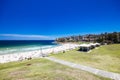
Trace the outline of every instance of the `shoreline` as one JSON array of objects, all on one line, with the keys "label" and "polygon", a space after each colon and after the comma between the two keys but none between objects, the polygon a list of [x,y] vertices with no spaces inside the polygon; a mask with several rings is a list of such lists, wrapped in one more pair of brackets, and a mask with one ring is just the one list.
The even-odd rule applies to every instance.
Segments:
[{"label": "shoreline", "polygon": [[[0,55],[14,54],[17,53],[19,54],[20,53],[26,52],[37,51],[41,49],[42,48],[43,49],[47,49],[55,47],[60,46],[59,44],[54,46],[53,45],[49,45],[45,46],[47,45],[43,46],[39,46],[27,47],[23,47],[25,46],[15,49],[16,48],[11,48],[10,50],[10,47],[8,51],[8,48],[4,48],[7,50],[0,50]],[[7,52],[4,52],[5,51]]]},{"label": "shoreline", "polygon": [[0,55],[0,63],[4,63],[16,61],[21,61],[27,59],[37,58],[41,58],[48,55],[52,53],[58,53],[58,52],[71,50],[76,48],[80,46],[78,44],[68,43],[63,43],[65,44],[60,44],[60,46],[58,46],[46,49],[35,50],[33,51],[22,52],[10,54]]}]

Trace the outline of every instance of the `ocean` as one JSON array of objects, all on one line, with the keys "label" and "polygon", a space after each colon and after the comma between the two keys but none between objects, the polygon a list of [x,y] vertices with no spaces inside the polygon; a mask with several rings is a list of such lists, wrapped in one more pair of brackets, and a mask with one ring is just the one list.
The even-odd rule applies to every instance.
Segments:
[{"label": "ocean", "polygon": [[29,51],[39,50],[42,49],[46,49],[58,46],[60,45],[54,42],[56,41],[52,40],[0,40],[0,55],[9,54],[22,52]]}]

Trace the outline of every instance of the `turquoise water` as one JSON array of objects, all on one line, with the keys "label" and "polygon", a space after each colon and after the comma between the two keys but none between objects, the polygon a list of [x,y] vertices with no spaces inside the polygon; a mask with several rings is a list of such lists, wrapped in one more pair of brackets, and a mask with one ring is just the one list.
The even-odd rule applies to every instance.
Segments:
[{"label": "turquoise water", "polygon": [[51,40],[47,40],[35,41],[31,40],[33,41],[28,41],[24,40],[26,41],[22,41],[18,40],[20,41],[16,40],[11,40],[13,41],[0,41],[0,55],[9,54],[21,52],[29,51],[40,50],[42,48],[43,49],[47,49],[53,47],[60,46],[57,44],[53,42],[55,41]]}]

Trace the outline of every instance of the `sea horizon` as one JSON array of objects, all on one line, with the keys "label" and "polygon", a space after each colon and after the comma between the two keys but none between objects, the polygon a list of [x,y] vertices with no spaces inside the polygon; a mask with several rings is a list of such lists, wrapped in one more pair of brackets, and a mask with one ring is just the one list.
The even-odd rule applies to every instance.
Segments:
[{"label": "sea horizon", "polygon": [[32,51],[36,50],[45,49],[51,48],[57,46],[58,46],[58,44],[53,42],[56,40],[0,40],[0,55],[8,54],[17,53],[28,51]]}]

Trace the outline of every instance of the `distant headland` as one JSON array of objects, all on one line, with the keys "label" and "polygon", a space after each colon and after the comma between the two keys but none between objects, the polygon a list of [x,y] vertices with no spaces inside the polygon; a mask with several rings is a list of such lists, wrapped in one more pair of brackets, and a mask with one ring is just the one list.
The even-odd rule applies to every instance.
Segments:
[{"label": "distant headland", "polygon": [[105,32],[106,33],[96,34],[91,34],[81,35],[77,35],[65,37],[61,37],[56,39],[57,42],[77,42],[81,41],[86,42],[92,42],[105,43],[111,44],[112,43],[120,43],[120,32],[113,32],[109,33]]}]

